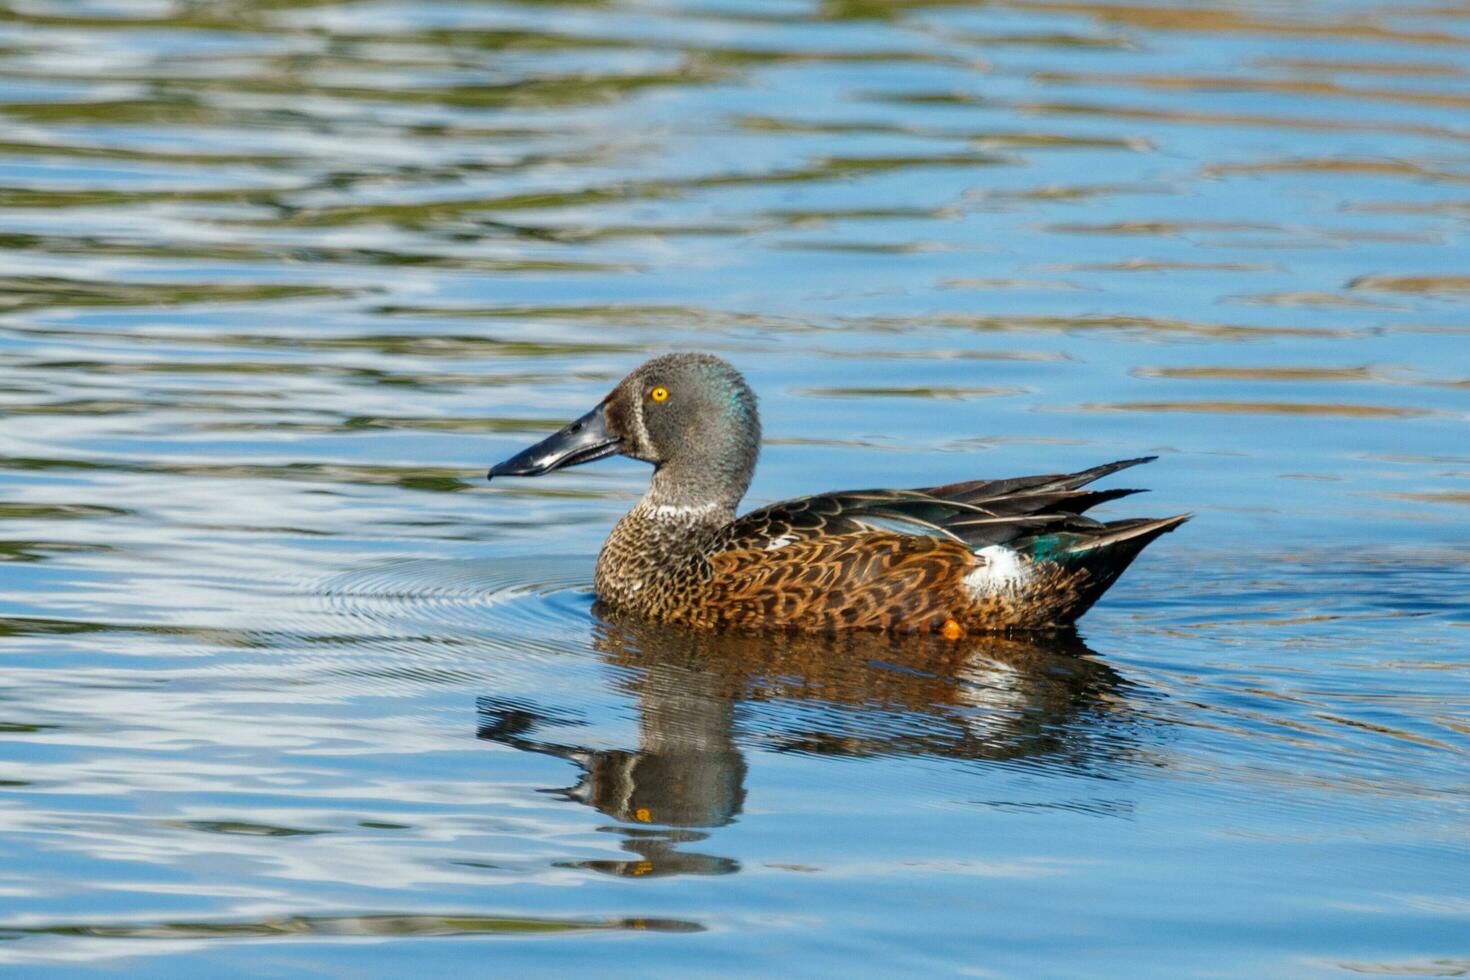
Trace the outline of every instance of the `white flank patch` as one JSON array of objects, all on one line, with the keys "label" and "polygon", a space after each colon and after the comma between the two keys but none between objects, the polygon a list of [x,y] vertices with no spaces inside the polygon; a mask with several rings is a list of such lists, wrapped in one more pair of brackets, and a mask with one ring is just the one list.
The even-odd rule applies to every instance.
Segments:
[{"label": "white flank patch", "polygon": [[975,552],[976,556],[984,560],[984,564],[979,566],[965,576],[964,585],[975,594],[980,594],[1016,588],[1028,577],[1029,573],[1020,556],[1012,549],[999,545],[992,545]]},{"label": "white flank patch", "polygon": [[771,540],[766,546],[765,550],[772,551],[788,546],[796,541],[796,536],[788,534]]}]

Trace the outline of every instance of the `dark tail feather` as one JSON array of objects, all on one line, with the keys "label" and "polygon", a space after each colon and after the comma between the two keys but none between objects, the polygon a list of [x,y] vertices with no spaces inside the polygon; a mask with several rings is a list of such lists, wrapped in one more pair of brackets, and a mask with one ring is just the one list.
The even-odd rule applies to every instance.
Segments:
[{"label": "dark tail feather", "polygon": [[1121,488],[1098,491],[1092,491],[1080,493],[1068,500],[1065,509],[1076,514],[1081,514],[1090,509],[1101,504],[1124,497],[1149,491],[1142,489],[1125,489]]},{"label": "dark tail feather", "polygon": [[1044,528],[1075,530],[1086,529],[1100,531],[1106,526],[1090,518],[1078,516],[1084,511],[1105,502],[1144,491],[1129,488],[1094,492],[1075,490],[1036,494],[1020,494],[1007,497],[986,499],[983,503],[985,517],[971,512],[960,512],[941,521],[939,526],[974,549],[996,544],[1004,544]]},{"label": "dark tail feather", "polygon": [[1056,555],[1057,560],[1080,565],[1090,573],[1075,607],[1068,610],[1069,619],[1080,617],[1105,592],[1146,546],[1161,535],[1175,530],[1193,515],[1185,514],[1161,519],[1134,519],[1109,522],[1095,532],[1078,535],[1076,540]]},{"label": "dark tail feather", "polygon": [[1103,477],[1127,468],[1151,462],[1157,459],[1156,455],[1141,457],[1117,461],[1095,467],[1059,478],[1065,489],[1075,489],[1095,481]]},{"label": "dark tail feather", "polygon": [[967,481],[922,489],[925,493],[944,499],[984,505],[987,498],[1024,494],[1039,494],[1075,490],[1112,473],[1155,460],[1157,456],[1147,456],[1109,463],[1071,474],[1054,474],[1027,476],[1000,480],[985,480]]},{"label": "dark tail feather", "polygon": [[[1145,491],[1137,489],[1111,489],[1100,491],[1074,490],[1060,490],[1040,492],[1023,492],[1002,496],[987,497],[970,503],[982,508],[991,515],[1002,517],[1049,513],[1081,514],[1091,508],[1105,502]],[[962,513],[954,518],[954,522],[962,522],[968,515]]]},{"label": "dark tail feather", "polygon": [[1070,554],[1092,554],[1104,549],[1109,553],[1126,551],[1130,560],[1150,542],[1162,534],[1173,530],[1188,520],[1193,515],[1183,514],[1161,519],[1129,519],[1105,523],[1099,532],[1088,536],[1067,549]]}]

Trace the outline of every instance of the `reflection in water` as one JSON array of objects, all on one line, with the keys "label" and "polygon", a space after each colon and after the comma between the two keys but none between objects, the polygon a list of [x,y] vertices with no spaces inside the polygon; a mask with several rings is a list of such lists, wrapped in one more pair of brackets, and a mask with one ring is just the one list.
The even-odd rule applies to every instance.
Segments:
[{"label": "reflection in water", "polygon": [[[925,636],[897,638],[878,634],[727,634],[675,629],[621,617],[601,607],[593,644],[612,666],[627,672],[625,687],[637,700],[639,727],[638,749],[598,749],[539,738],[536,731],[561,720],[523,704],[489,696],[479,699],[479,737],[518,749],[556,756],[576,764],[583,772],[576,786],[548,791],[590,806],[630,827],[608,828],[624,836],[623,846],[636,859],[579,861],[572,865],[621,876],[733,873],[741,867],[732,859],[676,849],[709,837],[695,828],[716,828],[730,823],[743,808],[747,767],[736,734],[756,739],[774,751],[845,756],[932,756],[994,762],[1025,760],[1089,771],[1125,743],[1114,737],[1123,679],[1099,661],[1075,634],[969,637],[959,642]],[[754,706],[779,701],[784,709],[771,718]]]}]

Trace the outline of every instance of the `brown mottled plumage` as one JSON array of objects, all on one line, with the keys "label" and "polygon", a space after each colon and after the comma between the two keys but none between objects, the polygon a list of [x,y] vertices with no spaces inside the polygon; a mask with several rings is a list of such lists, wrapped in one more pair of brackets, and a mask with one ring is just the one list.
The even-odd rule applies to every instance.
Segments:
[{"label": "brown mottled plumage", "polygon": [[1080,515],[1091,506],[1138,491],[1082,489],[1094,480],[1153,457],[1120,461],[1077,473],[965,482],[920,489],[839,492],[785,501],[736,518],[735,509],[752,477],[760,435],[754,396],[734,368],[710,355],[678,354],[652,359],[628,376],[596,408],[551,437],[493,468],[489,475],[534,475],[618,453],[656,465],[649,491],[615,527],[598,558],[594,588],[608,606],[653,620],[697,627],[912,631],[946,634],[1068,627],[1100,596],[1148,542],[1183,523],[1187,516],[1102,523]]}]

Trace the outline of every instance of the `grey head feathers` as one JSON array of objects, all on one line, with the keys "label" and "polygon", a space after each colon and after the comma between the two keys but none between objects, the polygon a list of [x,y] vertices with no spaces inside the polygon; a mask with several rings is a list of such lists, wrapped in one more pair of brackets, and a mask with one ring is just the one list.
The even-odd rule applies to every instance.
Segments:
[{"label": "grey head feathers", "polygon": [[759,451],[761,431],[755,396],[740,374],[728,362],[708,354],[678,353],[654,358],[637,368],[615,388],[604,404],[608,428],[622,437],[621,453],[654,464],[656,471],[648,499],[658,506],[698,508],[703,506],[733,509],[750,484]]}]

